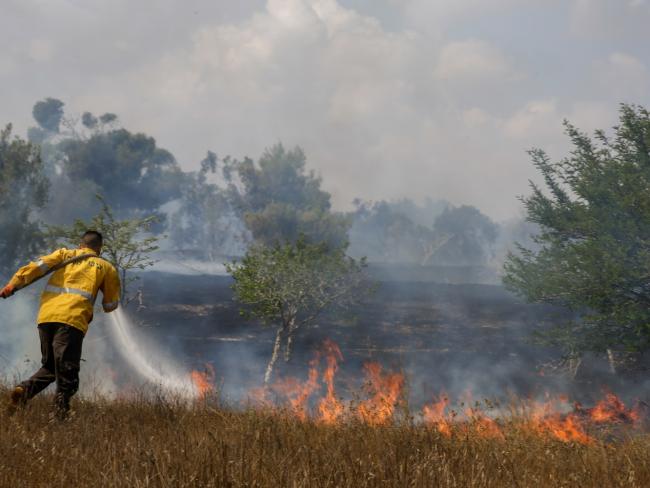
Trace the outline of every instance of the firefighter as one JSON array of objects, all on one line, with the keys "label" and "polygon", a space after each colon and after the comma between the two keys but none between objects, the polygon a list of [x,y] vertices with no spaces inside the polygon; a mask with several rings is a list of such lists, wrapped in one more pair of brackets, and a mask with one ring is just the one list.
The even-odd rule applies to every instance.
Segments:
[{"label": "firefighter", "polygon": [[33,376],[16,386],[10,393],[8,413],[11,414],[52,383],[56,382],[54,410],[55,416],[60,419],[66,419],[70,406],[70,399],[78,389],[82,342],[93,316],[94,305],[98,292],[102,291],[104,312],[112,312],[119,307],[120,283],[118,274],[114,266],[100,257],[103,243],[102,234],[93,230],[89,230],[83,235],[78,249],[60,249],[19,269],[9,282],[0,292],[0,297],[7,298],[19,290],[49,273],[53,273],[42,293],[37,321],[42,353],[42,366]]}]

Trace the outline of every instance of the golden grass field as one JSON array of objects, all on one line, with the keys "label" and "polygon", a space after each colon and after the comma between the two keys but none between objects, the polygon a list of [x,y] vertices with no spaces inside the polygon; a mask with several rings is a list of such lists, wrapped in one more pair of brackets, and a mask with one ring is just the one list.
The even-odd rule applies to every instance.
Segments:
[{"label": "golden grass field", "polygon": [[[295,415],[280,411],[236,410],[219,407],[215,398],[188,404],[143,395],[114,400],[74,398],[72,418],[63,422],[50,421],[50,395],[33,399],[27,408],[9,418],[3,409],[0,415],[0,484],[4,487],[316,487],[622,487],[650,487],[650,436],[637,431],[611,433],[604,429],[593,435],[597,440],[583,445],[536,434],[516,418],[500,423],[500,436],[485,436],[480,429],[454,427],[453,436],[443,435],[437,427],[414,422],[407,414],[385,425],[375,426],[354,419],[329,425],[311,420],[299,420]],[[0,393],[6,398],[6,387]]]}]

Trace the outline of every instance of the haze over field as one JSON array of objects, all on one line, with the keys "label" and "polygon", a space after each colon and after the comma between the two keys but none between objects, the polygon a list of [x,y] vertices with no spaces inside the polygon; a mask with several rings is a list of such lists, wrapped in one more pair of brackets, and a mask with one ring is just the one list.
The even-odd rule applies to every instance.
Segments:
[{"label": "haze over field", "polygon": [[264,149],[278,141],[305,148],[310,167],[321,173],[338,209],[349,209],[352,199],[433,198],[474,205],[497,221],[517,215],[520,205],[514,196],[527,192],[527,179],[537,177],[524,150],[536,145],[547,149],[552,157],[563,157],[568,147],[560,123],[566,117],[585,130],[610,127],[620,101],[647,105],[650,100],[650,53],[647,49],[650,2],[643,0],[465,0],[447,1],[403,0],[244,0],[237,2],[197,0],[186,2],[150,1],[3,0],[0,30],[4,48],[0,54],[2,123],[13,122],[21,135],[32,125],[31,108],[35,101],[50,95],[64,100],[71,112],[117,113],[125,127],[150,134],[175,155],[184,169],[192,169],[209,148],[223,155],[258,157]]}]

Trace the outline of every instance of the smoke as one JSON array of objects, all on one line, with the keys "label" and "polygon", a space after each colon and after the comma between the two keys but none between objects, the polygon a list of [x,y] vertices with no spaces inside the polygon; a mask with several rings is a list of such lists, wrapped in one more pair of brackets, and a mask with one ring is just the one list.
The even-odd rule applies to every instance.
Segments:
[{"label": "smoke", "polygon": [[2,318],[0,322],[0,368],[2,379],[6,381],[16,381],[35,371],[39,367],[40,353],[38,334],[35,324],[35,296],[31,293],[22,291],[10,299],[0,301],[0,313]]},{"label": "smoke", "polygon": [[111,324],[110,332],[122,356],[138,375],[164,392],[185,397],[191,397],[196,396],[196,390],[191,381],[190,372],[183,369],[169,355],[141,336],[136,334],[130,320],[122,308],[118,309],[109,315]]},{"label": "smoke", "polygon": [[[195,397],[197,392],[188,371],[177,364],[169,354],[136,332],[125,311],[120,308],[106,318],[100,316],[93,323],[84,341],[81,373],[82,393],[112,396],[121,389],[113,379],[118,371],[123,377],[139,378],[162,393],[188,398]],[[39,296],[32,290],[23,290],[10,299],[0,302],[2,317],[0,324],[0,362],[1,380],[12,384],[19,382],[34,373],[40,366],[40,342],[35,320]],[[124,363],[115,362],[115,351],[123,357]]]},{"label": "smoke", "polygon": [[[35,287],[22,290],[9,299],[0,301],[0,366],[0,380],[10,384],[15,384],[29,377],[39,369],[41,356],[39,336],[36,321],[40,291]],[[108,395],[115,393],[118,389],[107,372],[111,370],[111,348],[102,338],[94,335],[101,331],[101,317],[93,325],[84,342],[80,376],[82,385],[82,391]]]}]

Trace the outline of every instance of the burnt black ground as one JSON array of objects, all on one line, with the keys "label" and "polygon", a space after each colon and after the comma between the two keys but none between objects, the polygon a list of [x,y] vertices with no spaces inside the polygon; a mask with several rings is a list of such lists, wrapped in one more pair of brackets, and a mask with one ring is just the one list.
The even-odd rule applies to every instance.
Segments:
[{"label": "burnt black ground", "polygon": [[[456,397],[471,390],[475,397],[504,398],[511,393],[524,396],[539,395],[546,391],[572,391],[577,399],[588,402],[602,393],[600,388],[613,382],[601,364],[586,369],[581,381],[567,384],[566,378],[540,374],[540,366],[558,358],[559,352],[533,343],[532,331],[566,320],[567,313],[557,308],[524,303],[498,285],[470,284],[444,284],[427,281],[387,280],[385,271],[376,293],[346,317],[324,317],[313,327],[298,332],[292,361],[279,364],[276,375],[306,378],[308,364],[325,339],[331,339],[339,345],[344,357],[336,380],[342,388],[356,389],[361,385],[363,363],[378,360],[387,371],[401,370],[406,374],[411,398],[417,402],[429,401],[433,395],[443,392]],[[270,354],[273,330],[239,315],[240,306],[233,300],[230,277],[209,275],[182,275],[150,272],[143,274],[141,282],[145,308],[138,310],[132,303],[129,313],[143,333],[174,353],[182,362],[200,369],[206,362],[213,366],[227,396],[238,399],[250,389],[261,384],[264,368]]]}]

